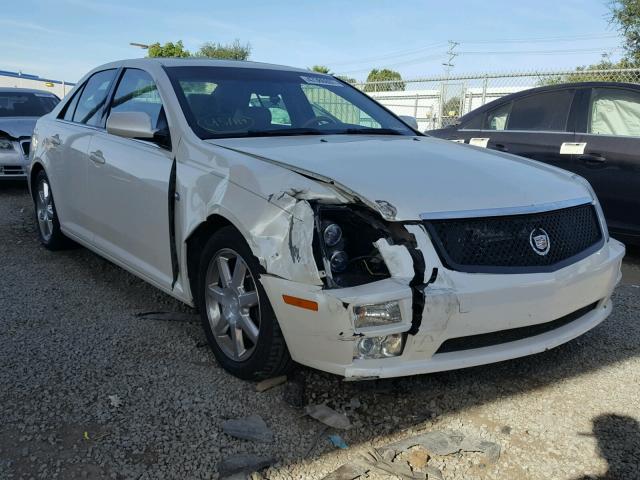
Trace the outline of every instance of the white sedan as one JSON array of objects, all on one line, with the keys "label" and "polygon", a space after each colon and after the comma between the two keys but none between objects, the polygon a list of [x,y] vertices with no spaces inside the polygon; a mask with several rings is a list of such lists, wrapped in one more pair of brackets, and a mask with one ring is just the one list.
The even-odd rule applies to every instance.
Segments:
[{"label": "white sedan", "polygon": [[264,378],[285,372],[294,361],[353,379],[402,376],[484,364],[541,352],[579,336],[604,320],[611,313],[611,293],[619,279],[624,246],[609,236],[599,203],[588,183],[576,175],[526,159],[426,137],[355,88],[330,76],[298,69],[246,62],[166,59],[141,59],[109,63],[90,72],[52,112],[39,120],[33,137],[29,177],[42,244],[55,251],[74,240],[198,310],[212,350],[223,368],[242,378]]}]

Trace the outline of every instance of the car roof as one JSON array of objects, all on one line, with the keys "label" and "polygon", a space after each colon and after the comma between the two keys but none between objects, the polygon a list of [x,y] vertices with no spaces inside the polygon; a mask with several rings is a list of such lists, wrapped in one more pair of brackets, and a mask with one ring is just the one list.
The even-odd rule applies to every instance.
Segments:
[{"label": "car roof", "polygon": [[44,94],[48,94],[54,96],[56,95],[54,93],[49,91],[36,89],[21,88],[13,87],[0,87],[0,93],[31,93],[35,94],[37,93]]},{"label": "car roof", "polygon": [[[94,70],[124,66],[129,67],[159,65],[168,67],[191,66],[209,66],[235,68],[252,68],[270,70],[292,71],[309,73],[309,70],[286,66],[260,62],[236,60],[226,60],[203,58],[169,58],[155,57],[153,58],[140,58],[121,60],[102,65]],[[313,72],[319,75],[324,75],[324,74]]]},{"label": "car roof", "polygon": [[542,93],[549,91],[582,88],[596,88],[600,87],[615,88],[623,88],[640,89],[640,85],[631,83],[619,82],[595,81],[587,81],[583,82],[571,82],[537,87],[516,92],[503,96],[473,110],[462,116],[459,120],[461,123],[476,115],[492,109],[498,105],[523,97],[533,94]]}]

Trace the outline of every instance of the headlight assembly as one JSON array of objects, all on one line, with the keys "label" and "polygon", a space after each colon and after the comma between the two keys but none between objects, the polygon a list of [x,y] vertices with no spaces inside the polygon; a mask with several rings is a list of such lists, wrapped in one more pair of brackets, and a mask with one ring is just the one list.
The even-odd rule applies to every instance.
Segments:
[{"label": "headlight assembly", "polygon": [[377,248],[373,245],[375,241],[389,235],[385,229],[382,219],[374,213],[357,206],[336,206],[318,205],[316,209],[316,227],[315,244],[316,259],[319,269],[324,271],[327,283],[332,287],[341,287],[354,286],[389,277],[389,272]]},{"label": "headlight assembly", "polygon": [[6,138],[0,138],[0,150],[14,150],[14,146],[12,141]]}]

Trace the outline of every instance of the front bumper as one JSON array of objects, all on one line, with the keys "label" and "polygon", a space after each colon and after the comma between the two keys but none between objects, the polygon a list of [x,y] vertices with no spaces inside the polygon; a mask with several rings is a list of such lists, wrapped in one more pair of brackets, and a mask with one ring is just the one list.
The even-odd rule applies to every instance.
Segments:
[{"label": "front bumper", "polygon": [[9,180],[14,179],[22,179],[26,178],[27,172],[27,167],[29,163],[29,158],[25,153],[21,142],[15,141],[13,150],[4,150],[0,151],[0,180],[5,179]]},{"label": "front bumper", "polygon": [[[357,287],[331,290],[289,281],[264,274],[261,280],[273,306],[293,359],[299,363],[353,379],[393,377],[455,369],[491,363],[541,352],[557,346],[581,335],[603,321],[611,311],[611,293],[621,277],[620,268],[625,249],[621,242],[611,239],[599,251],[576,263],[551,273],[519,274],[475,274],[450,271],[439,264],[428,266],[440,269],[436,281],[425,288],[425,305],[419,330],[415,335],[408,335],[402,356],[382,359],[353,359],[355,342],[362,336],[379,336],[408,331],[411,326],[412,290],[406,283],[392,278]],[[438,349],[446,340],[543,324],[563,318],[589,305],[594,307],[583,315],[550,331],[513,341],[488,346],[438,353]],[[355,330],[351,317],[351,306],[366,303],[379,303],[391,300],[400,300],[403,322],[386,327]],[[283,303],[282,294],[309,299],[318,303],[318,311],[305,310]]]}]

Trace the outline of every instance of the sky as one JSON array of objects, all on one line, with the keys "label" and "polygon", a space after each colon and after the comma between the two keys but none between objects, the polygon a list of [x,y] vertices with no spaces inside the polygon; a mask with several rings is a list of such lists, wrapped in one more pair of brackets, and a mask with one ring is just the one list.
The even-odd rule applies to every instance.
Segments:
[{"label": "sky", "polygon": [[133,0],[23,0],[5,3],[0,18],[0,70],[18,71],[73,83],[95,66],[111,61],[146,56],[145,50],[130,46],[129,42],[150,43],[182,40],[188,50],[196,50],[204,42],[232,42],[235,38],[252,45],[252,60],[307,68],[316,64],[328,65],[333,72],[363,80],[371,68],[392,68],[408,79],[444,74],[449,40],[457,43],[452,70],[453,74],[567,69],[598,62],[605,53],[616,59],[621,56],[621,38],[608,22],[607,0],[542,0],[534,1],[496,0],[459,0],[442,2],[422,0],[273,0],[269,1],[159,0],[148,2]]}]

